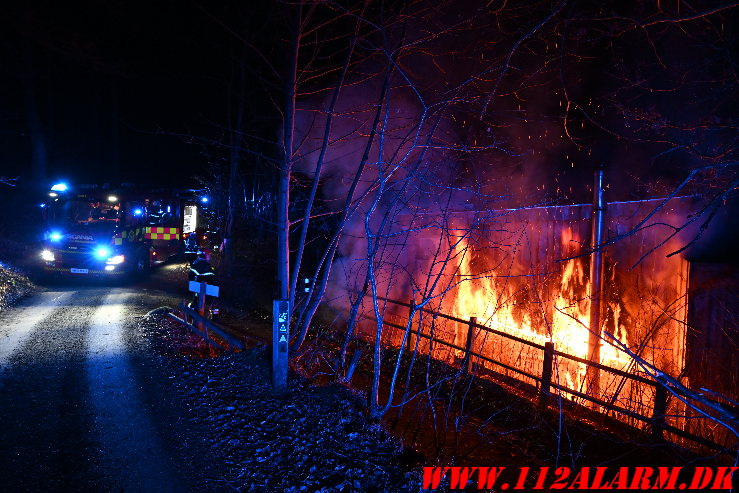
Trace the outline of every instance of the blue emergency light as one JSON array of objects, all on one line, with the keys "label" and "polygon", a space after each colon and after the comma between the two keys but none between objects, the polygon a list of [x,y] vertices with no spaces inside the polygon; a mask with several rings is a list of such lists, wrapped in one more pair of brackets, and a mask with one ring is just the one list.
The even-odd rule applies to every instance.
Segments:
[{"label": "blue emergency light", "polygon": [[110,255],[111,252],[109,248],[105,247],[98,247],[95,251],[95,253],[96,257],[101,259],[103,258],[107,259]]},{"label": "blue emergency light", "polygon": [[202,198],[201,196],[201,202],[203,203],[207,203],[209,202],[209,198],[207,196],[203,196]]},{"label": "blue emergency light", "polygon": [[61,240],[63,236],[61,233],[57,232],[53,232],[51,233],[50,233],[49,237],[52,242],[57,242]]},{"label": "blue emergency light", "polygon": [[136,216],[141,216],[143,214],[143,210],[141,208],[137,208],[133,210],[133,215]]},{"label": "blue emergency light", "polygon": [[63,183],[60,183],[56,184],[51,187],[51,191],[62,192],[64,192],[68,190],[68,188],[67,184]]}]

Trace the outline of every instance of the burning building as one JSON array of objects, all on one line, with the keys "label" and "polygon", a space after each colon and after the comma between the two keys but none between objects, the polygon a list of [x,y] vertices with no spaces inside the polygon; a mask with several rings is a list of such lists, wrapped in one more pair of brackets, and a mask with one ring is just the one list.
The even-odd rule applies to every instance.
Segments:
[{"label": "burning building", "polygon": [[[731,93],[703,90],[704,73],[724,70],[690,51],[691,63],[651,63],[646,72],[642,38],[603,28],[601,7],[589,12],[596,23],[579,11],[564,49],[560,18],[566,14],[543,4],[495,10],[481,3],[419,2],[415,7],[427,7],[384,25],[381,36],[372,31],[346,60],[346,78],[338,84],[308,89],[297,101],[292,171],[312,180],[323,202],[315,217],[338,217],[315,242],[330,245],[305,277],[328,280],[310,291],[345,315],[351,336],[356,325],[367,339],[409,348],[454,365],[471,361],[480,369],[527,382],[565,398],[612,412],[635,426],[671,427],[722,442],[723,438],[697,430],[688,403],[654,380],[657,374],[686,389],[710,383],[712,359],[702,357],[702,342],[716,345],[707,318],[725,326],[721,333],[737,331],[730,293],[720,298],[730,314],[720,319],[696,314],[713,310],[699,278],[707,271],[692,264],[682,250],[707,216],[705,201],[719,202],[735,188],[732,140],[719,128],[726,117],[695,95]],[[593,241],[593,222],[600,205],[547,205],[584,202],[593,163],[606,163],[614,189]],[[669,28],[656,44],[669,55],[688,42],[683,33]],[[646,19],[665,15],[660,9],[631,12]],[[668,80],[686,81],[668,91],[654,90]],[[727,384],[721,392],[736,399],[736,384]],[[735,370],[735,357],[725,354],[720,359]],[[732,280],[714,291],[729,293]]]},{"label": "burning building", "polygon": [[[449,219],[446,242],[433,237],[418,219],[406,221],[423,234],[410,243],[412,253],[402,270],[412,271],[412,280],[401,281],[402,275],[383,277],[375,289],[386,330],[384,340],[387,345],[407,344],[407,348],[456,366],[469,365],[468,369],[495,378],[514,379],[540,389],[551,384],[551,393],[578,404],[598,409],[639,428],[665,426],[673,440],[686,444],[685,437],[703,439],[731,447],[734,439],[720,426],[700,415],[701,404],[665,390],[661,384],[667,381],[679,388],[710,388],[730,399],[737,399],[736,364],[736,339],[735,290],[736,276],[725,272],[719,277],[679,253],[687,237],[676,234],[701,207],[696,197],[681,198],[609,203],[602,249],[603,284],[598,297],[593,286],[592,249],[593,205],[546,206],[504,210],[455,212]],[[365,306],[364,336],[372,340],[376,319],[369,300]],[[423,306],[409,323],[407,306]],[[725,375],[718,386],[714,375]],[[547,361],[547,347],[554,349]],[[599,322],[592,321],[596,309]],[[708,292],[705,283],[714,284]]]}]

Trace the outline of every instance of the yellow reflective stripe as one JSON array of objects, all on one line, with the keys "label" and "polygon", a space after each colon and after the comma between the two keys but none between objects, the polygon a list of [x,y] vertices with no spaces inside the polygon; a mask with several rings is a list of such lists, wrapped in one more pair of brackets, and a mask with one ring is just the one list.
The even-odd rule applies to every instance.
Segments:
[{"label": "yellow reflective stripe", "polygon": [[145,227],[144,230],[146,239],[163,239],[167,240],[174,239],[178,239],[180,235],[180,231],[178,227]]}]

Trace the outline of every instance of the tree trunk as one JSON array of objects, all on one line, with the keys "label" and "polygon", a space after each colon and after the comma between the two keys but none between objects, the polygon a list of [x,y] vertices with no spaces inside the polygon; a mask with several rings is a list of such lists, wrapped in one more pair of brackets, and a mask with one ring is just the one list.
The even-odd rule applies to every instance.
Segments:
[{"label": "tree trunk", "polygon": [[325,158],[330,142],[330,136],[333,117],[335,109],[348,68],[350,64],[357,38],[357,34],[355,30],[355,35],[352,37],[346,58],[336,83],[326,118],[323,139],[313,178],[311,189],[305,209],[300,232],[300,236],[294,264],[291,282],[290,297],[290,306],[294,306],[301,263],[305,247],[313,206],[315,199],[322,169]]},{"label": "tree trunk", "polygon": [[299,4],[294,7],[289,59],[289,68],[285,83],[285,113],[283,133],[283,158],[280,165],[278,190],[277,231],[277,275],[279,294],[279,298],[285,300],[289,299],[290,291],[289,267],[290,263],[289,233],[290,227],[289,212],[290,190],[290,179],[292,166],[297,74],[297,69],[300,39],[300,29],[302,6]]},{"label": "tree trunk", "polygon": [[[321,301],[327,285],[335,255],[340,241],[342,232],[348,221],[353,210],[352,203],[356,191],[368,160],[381,119],[383,107],[390,84],[390,79],[395,67],[395,59],[391,58],[378,100],[377,108],[363,154],[353,181],[341,210],[337,228],[327,250],[324,255],[315,273],[309,296],[309,301],[300,318],[299,331],[292,346],[293,350],[298,350],[304,340],[311,321]],[[345,362],[346,346],[349,342],[350,334],[354,330],[350,319],[347,335],[341,350],[341,361],[342,369]]]}]

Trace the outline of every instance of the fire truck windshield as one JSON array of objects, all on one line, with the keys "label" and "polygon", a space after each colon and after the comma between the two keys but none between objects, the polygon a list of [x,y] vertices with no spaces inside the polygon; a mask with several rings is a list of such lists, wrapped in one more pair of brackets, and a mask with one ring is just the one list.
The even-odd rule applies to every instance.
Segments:
[{"label": "fire truck windshield", "polygon": [[85,224],[94,224],[115,223],[119,220],[120,204],[96,200],[94,199],[82,200],[77,199],[65,201],[60,200],[52,202],[48,208],[48,219],[49,225],[58,226],[73,226]]}]

